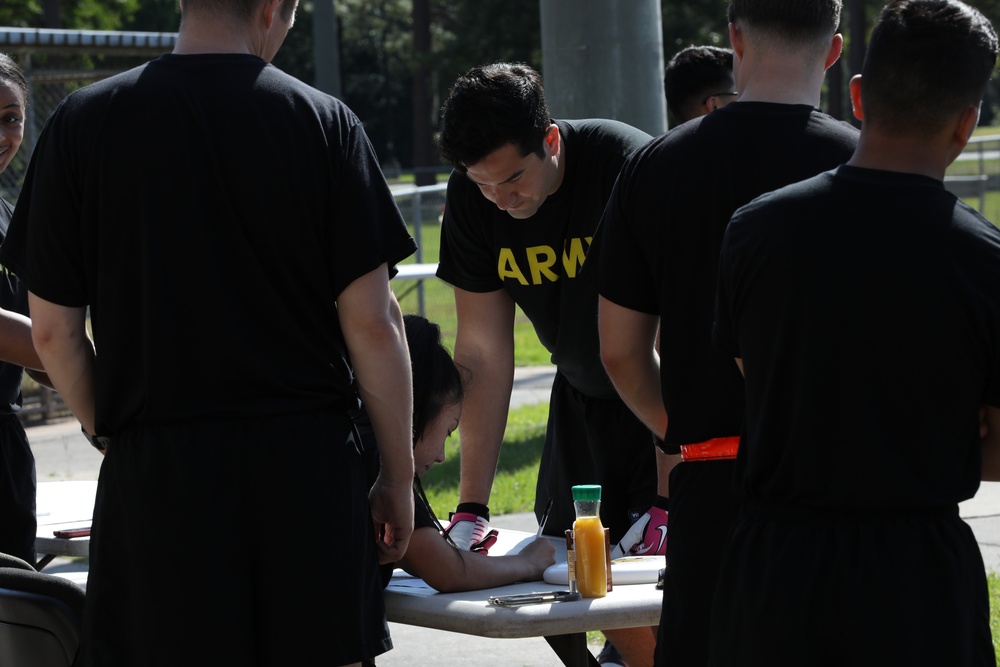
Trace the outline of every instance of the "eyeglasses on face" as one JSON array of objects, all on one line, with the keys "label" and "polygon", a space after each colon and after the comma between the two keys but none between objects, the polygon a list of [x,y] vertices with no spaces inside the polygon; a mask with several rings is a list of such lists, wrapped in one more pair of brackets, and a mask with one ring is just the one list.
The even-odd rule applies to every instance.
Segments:
[{"label": "eyeglasses on face", "polygon": [[701,104],[705,104],[711,97],[732,96],[737,96],[740,94],[737,92],[724,91],[726,92],[718,92],[707,95],[703,100]]}]

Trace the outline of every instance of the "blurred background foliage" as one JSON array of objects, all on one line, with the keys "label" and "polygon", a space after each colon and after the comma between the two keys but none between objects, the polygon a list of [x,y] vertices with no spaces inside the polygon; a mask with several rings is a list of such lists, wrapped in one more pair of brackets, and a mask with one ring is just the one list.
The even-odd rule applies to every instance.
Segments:
[{"label": "blurred background foliage", "polygon": [[[332,4],[337,15],[342,99],[360,116],[384,165],[408,169],[440,166],[433,142],[441,103],[454,79],[472,66],[498,60],[524,61],[542,71],[541,52],[540,0],[320,0]],[[180,22],[177,0],[26,0],[0,3],[0,26],[174,32]],[[726,14],[727,0],[661,0],[664,59],[690,44],[728,45]],[[884,2],[880,0],[845,0],[842,28],[846,41],[845,55],[831,73],[824,105],[833,116],[850,118],[845,89],[850,76],[860,70],[867,34]],[[310,84],[315,80],[313,19],[316,1],[301,1],[296,22],[274,64]],[[972,4],[1000,25],[1000,0],[972,0]],[[81,58],[75,65],[99,69],[110,65],[98,57]],[[997,94],[991,90],[984,113],[983,124],[991,124]],[[628,1],[619,3],[625,12]]]}]

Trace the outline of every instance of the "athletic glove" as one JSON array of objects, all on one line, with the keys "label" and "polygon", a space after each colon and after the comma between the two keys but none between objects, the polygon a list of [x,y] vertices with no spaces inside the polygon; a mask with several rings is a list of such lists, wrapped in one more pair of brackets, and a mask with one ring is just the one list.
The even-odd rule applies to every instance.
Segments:
[{"label": "athletic glove", "polygon": [[[459,549],[468,550],[487,539],[490,531],[489,522],[489,511],[487,506],[476,503],[460,503],[456,511],[451,514],[449,523],[444,532]],[[496,540],[495,535],[493,541],[486,545],[487,550]]]},{"label": "athletic glove", "polygon": [[655,506],[649,508],[630,528],[617,546],[613,548],[611,555],[612,559],[621,558],[627,556],[641,556],[664,555],[666,550],[667,536],[668,511]]}]

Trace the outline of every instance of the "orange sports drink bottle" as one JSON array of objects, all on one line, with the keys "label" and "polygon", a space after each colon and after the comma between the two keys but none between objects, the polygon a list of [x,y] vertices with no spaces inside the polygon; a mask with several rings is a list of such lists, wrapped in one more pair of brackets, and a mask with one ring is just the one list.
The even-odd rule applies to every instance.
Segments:
[{"label": "orange sports drink bottle", "polygon": [[601,485],[578,485],[572,487],[576,515],[576,519],[573,525],[576,557],[576,577],[579,591],[584,598],[598,598],[606,596],[608,587],[605,531],[599,517]]}]

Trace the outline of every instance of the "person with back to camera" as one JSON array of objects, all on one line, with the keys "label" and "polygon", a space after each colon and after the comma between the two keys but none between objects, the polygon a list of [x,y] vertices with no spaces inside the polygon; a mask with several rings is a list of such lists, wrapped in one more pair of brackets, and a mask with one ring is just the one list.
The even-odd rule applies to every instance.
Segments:
[{"label": "person with back to camera", "polygon": [[[75,665],[171,666],[190,664],[278,666],[359,664],[391,648],[377,561],[396,562],[405,553],[413,521],[410,367],[400,309],[388,285],[396,264],[415,250],[360,121],[344,104],[269,65],[294,21],[297,0],[181,0],[181,24],[173,53],[71,93],[50,116],[34,151],[0,260],[28,286],[35,346],[57,389],[104,455],[98,484],[81,643]],[[377,480],[370,486],[349,413],[360,395],[372,419],[383,463]],[[305,575],[288,567],[304,538],[324,562]],[[205,562],[208,552],[225,557],[224,563]],[[90,307],[93,344],[85,326]]]},{"label": "person with back to camera", "polygon": [[[496,587],[521,581],[541,580],[544,570],[554,563],[554,547],[548,539],[540,538],[528,544],[519,554],[492,557],[485,554],[459,549],[449,540],[428,502],[420,481],[433,465],[444,461],[445,441],[458,426],[463,406],[464,384],[460,371],[443,345],[439,327],[418,315],[403,316],[412,369],[413,394],[414,486],[414,531],[402,561],[383,566],[383,582],[387,581],[394,567],[400,567],[443,593]],[[374,464],[378,464],[371,431],[363,418],[357,419],[367,453],[375,453]]]},{"label": "person with back to camera", "polygon": [[[746,421],[736,466],[736,490],[744,505],[729,542],[715,598],[711,627],[712,666],[799,664],[805,655],[812,665],[995,665],[986,577],[980,547],[956,504],[975,495],[981,479],[1000,480],[1000,229],[944,189],[945,168],[961,153],[977,124],[982,97],[997,59],[995,30],[978,11],[956,0],[896,0],[885,7],[871,35],[862,73],[850,82],[851,97],[862,128],[857,149],[845,166],[766,195],[735,212],[721,247],[716,338],[740,364],[746,379]],[[979,414],[984,404],[988,433],[982,439]]]},{"label": "person with back to camera", "polygon": [[[557,366],[535,496],[535,513],[539,520],[550,498],[553,503],[545,529],[547,535],[562,536],[575,520],[571,486],[584,483],[602,484],[602,523],[609,527],[612,544],[624,540],[632,523],[630,510],[640,517],[626,552],[659,553],[666,542],[666,511],[657,504],[657,470],[648,430],[618,397],[600,362],[596,323],[596,289],[578,273],[624,158],[651,138],[647,133],[613,120],[551,120],[539,74],[528,66],[514,63],[497,63],[471,69],[455,82],[443,106],[440,147],[443,158],[455,168],[448,182],[437,276],[454,287],[457,318],[455,361],[471,373],[462,419],[460,504],[449,526],[449,535],[464,549],[488,536],[488,504],[505,426],[513,380],[515,306],[521,307]],[[624,638],[614,642],[631,664],[642,665],[641,655],[653,649],[652,632],[634,633],[640,657],[630,660]]]},{"label": "person with back to camera", "polygon": [[723,107],[738,97],[733,76],[733,54],[731,49],[712,46],[695,46],[691,45],[676,53],[667,64],[664,75],[664,90],[668,108],[673,120],[673,125],[678,125]]},{"label": "person with back to camera", "polygon": [[730,0],[728,12],[738,101],[672,129],[633,155],[623,167],[588,260],[588,271],[597,271],[601,352],[606,368],[624,400],[659,438],[661,450],[684,456],[669,475],[670,537],[667,549],[662,611],[656,649],[656,664],[704,666],[708,661],[710,605],[727,538],[738,508],[732,487],[734,458],[744,414],[743,380],[730,357],[712,343],[718,253],[723,233],[733,211],[763,193],[840,165],[852,155],[858,130],[821,112],[818,108],[826,69],[839,58],[843,38],[838,34],[841,0]]},{"label": "person with back to camera", "polygon": [[[50,387],[31,339],[31,324],[28,315],[27,293],[15,275],[4,269],[0,275],[0,360],[0,435],[0,552],[17,557],[33,565],[35,561],[36,513],[36,479],[34,458],[24,429],[18,417],[21,405],[21,383],[25,369],[33,379]],[[23,71],[10,56],[0,53],[0,173],[10,165],[22,142],[29,95],[29,85]],[[0,198],[0,242],[6,234],[13,211],[8,202]]]}]

